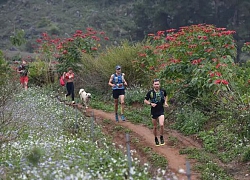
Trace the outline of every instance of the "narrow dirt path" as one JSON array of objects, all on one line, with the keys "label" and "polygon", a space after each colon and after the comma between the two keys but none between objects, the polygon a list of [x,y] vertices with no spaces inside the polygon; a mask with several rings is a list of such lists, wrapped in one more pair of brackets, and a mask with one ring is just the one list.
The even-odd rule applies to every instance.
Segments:
[{"label": "narrow dirt path", "polygon": [[[182,143],[182,147],[195,147],[199,148],[201,146],[200,145],[191,139],[184,136],[175,131],[165,131],[164,137],[166,144],[167,145],[156,147],[154,141],[154,136],[152,130],[142,125],[136,125],[129,122],[129,120],[124,121],[120,121],[119,123],[116,122],[114,117],[114,113],[108,113],[101,110],[93,109],[89,108],[86,112],[86,115],[91,116],[92,114],[93,113],[97,120],[97,124],[100,120],[108,119],[113,121],[113,122],[125,127],[131,130],[142,137],[143,140],[146,147],[151,147],[153,150],[155,152],[166,157],[167,161],[168,161],[169,169],[176,174],[179,180],[186,179],[188,177],[184,174],[179,173],[179,169],[187,170],[186,169],[186,165],[187,157],[184,155],[180,155],[179,152],[180,148],[173,146],[168,146],[168,144],[170,144],[168,137],[171,136],[175,137]],[[191,179],[194,180],[199,179],[199,174],[195,173],[192,169],[192,162],[190,162],[191,166]]]}]

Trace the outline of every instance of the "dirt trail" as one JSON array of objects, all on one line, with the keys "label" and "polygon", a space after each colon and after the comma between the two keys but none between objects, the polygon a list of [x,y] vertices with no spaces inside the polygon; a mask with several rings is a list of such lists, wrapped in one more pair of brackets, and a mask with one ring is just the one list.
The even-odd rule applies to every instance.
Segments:
[{"label": "dirt trail", "polygon": [[[180,168],[186,170],[186,165],[187,157],[184,155],[180,155],[179,152],[180,148],[173,146],[168,146],[169,142],[170,144],[168,137],[171,136],[175,137],[182,143],[182,147],[200,147],[200,145],[191,139],[186,137],[185,137],[177,132],[173,131],[165,131],[164,137],[166,144],[167,145],[156,147],[154,141],[154,136],[152,130],[142,125],[136,125],[129,122],[129,120],[124,121],[120,121],[119,123],[116,122],[114,117],[114,113],[108,113],[101,110],[94,109],[88,108],[86,114],[90,116],[93,112],[98,122],[99,121],[104,119],[108,119],[114,121],[114,122],[131,130],[137,134],[142,137],[143,140],[146,147],[150,147],[156,152],[159,154],[164,156],[167,160],[169,165],[169,169],[176,174],[179,180],[186,179],[187,179],[187,176],[178,172]],[[192,171],[192,161],[191,164],[191,179],[194,180],[199,179],[197,174]]]}]

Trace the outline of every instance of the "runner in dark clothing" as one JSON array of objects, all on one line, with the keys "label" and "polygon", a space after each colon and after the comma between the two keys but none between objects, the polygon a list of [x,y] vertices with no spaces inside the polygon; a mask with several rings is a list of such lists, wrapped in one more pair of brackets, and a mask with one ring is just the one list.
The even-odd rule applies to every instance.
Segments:
[{"label": "runner in dark clothing", "polygon": [[[164,145],[165,144],[163,136],[164,124],[164,118],[165,120],[164,113],[164,107],[168,107],[169,106],[167,102],[168,100],[167,94],[166,91],[160,88],[160,84],[159,79],[154,79],[153,84],[153,89],[147,92],[147,93],[145,97],[144,103],[150,105],[151,107],[152,122],[154,126],[153,131],[155,138],[155,142],[156,146]],[[160,144],[157,137],[157,119],[159,120],[160,128]]]}]

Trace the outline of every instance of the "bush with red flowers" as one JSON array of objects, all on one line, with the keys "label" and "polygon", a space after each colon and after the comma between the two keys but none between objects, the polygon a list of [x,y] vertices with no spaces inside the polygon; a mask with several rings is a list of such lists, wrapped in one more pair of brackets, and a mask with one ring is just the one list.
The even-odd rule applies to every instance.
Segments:
[{"label": "bush with red flowers", "polygon": [[69,67],[73,67],[74,71],[79,71],[79,64],[81,60],[83,54],[95,55],[97,51],[101,48],[101,44],[109,38],[106,37],[104,32],[99,32],[91,28],[87,28],[85,32],[78,30],[70,37],[61,39],[57,37],[50,37],[47,33],[43,33],[41,38],[37,39],[37,41],[40,45],[38,51],[43,57],[41,58],[47,60],[50,64],[54,61],[58,61],[57,68],[58,72],[62,72],[66,70],[68,66]]},{"label": "bush with red flowers", "polygon": [[[142,49],[136,62],[135,67],[141,70],[144,74],[148,74],[151,79],[157,77],[161,77],[169,92],[183,91],[191,97],[196,97],[211,90],[214,91],[217,85],[223,85],[227,86],[229,84],[229,80],[232,75],[231,68],[234,64],[233,60],[236,55],[236,46],[232,35],[236,32],[227,30],[224,28],[217,28],[212,25],[199,24],[190,26],[182,27],[178,30],[174,29],[163,31],[159,31],[155,34],[149,34],[148,37],[146,46]],[[226,86],[221,88],[226,89]]]}]

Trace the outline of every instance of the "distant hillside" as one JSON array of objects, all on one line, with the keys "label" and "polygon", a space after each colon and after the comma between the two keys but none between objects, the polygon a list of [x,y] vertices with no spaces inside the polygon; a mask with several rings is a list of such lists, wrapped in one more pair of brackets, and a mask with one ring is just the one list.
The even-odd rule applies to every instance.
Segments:
[{"label": "distant hillside", "polygon": [[19,48],[19,50],[31,52],[33,44],[42,32],[46,32],[64,37],[72,34],[75,30],[79,29],[83,30],[89,27],[106,32],[110,39],[109,43],[116,44],[122,39],[127,39],[130,41],[140,41],[149,33],[154,33],[160,30],[174,29],[178,29],[179,27],[202,23],[213,24],[218,27],[224,27],[230,30],[235,30],[237,34],[234,34],[238,49],[238,60],[243,43],[250,40],[250,34],[249,30],[250,24],[250,0],[222,0],[218,1],[212,0],[159,0],[155,1],[149,0],[0,0],[0,49],[11,49],[9,38],[16,30],[24,29],[27,42],[24,47]]},{"label": "distant hillside", "polygon": [[88,27],[92,27],[98,30],[102,30],[106,32],[110,38],[110,42],[115,44],[121,39],[125,38],[130,39],[135,35],[131,34],[131,33],[135,27],[132,14],[133,6],[132,0],[122,1],[117,2],[116,0],[101,0],[101,4],[99,0],[74,0],[70,1],[62,0],[31,0],[33,1],[25,0],[2,0],[0,3],[0,22],[1,26],[0,31],[0,49],[7,49],[11,48],[9,37],[18,29],[24,29],[27,42],[26,47],[22,47],[22,50],[29,50],[32,45],[42,32],[46,32],[66,37],[78,29],[84,30]]}]

